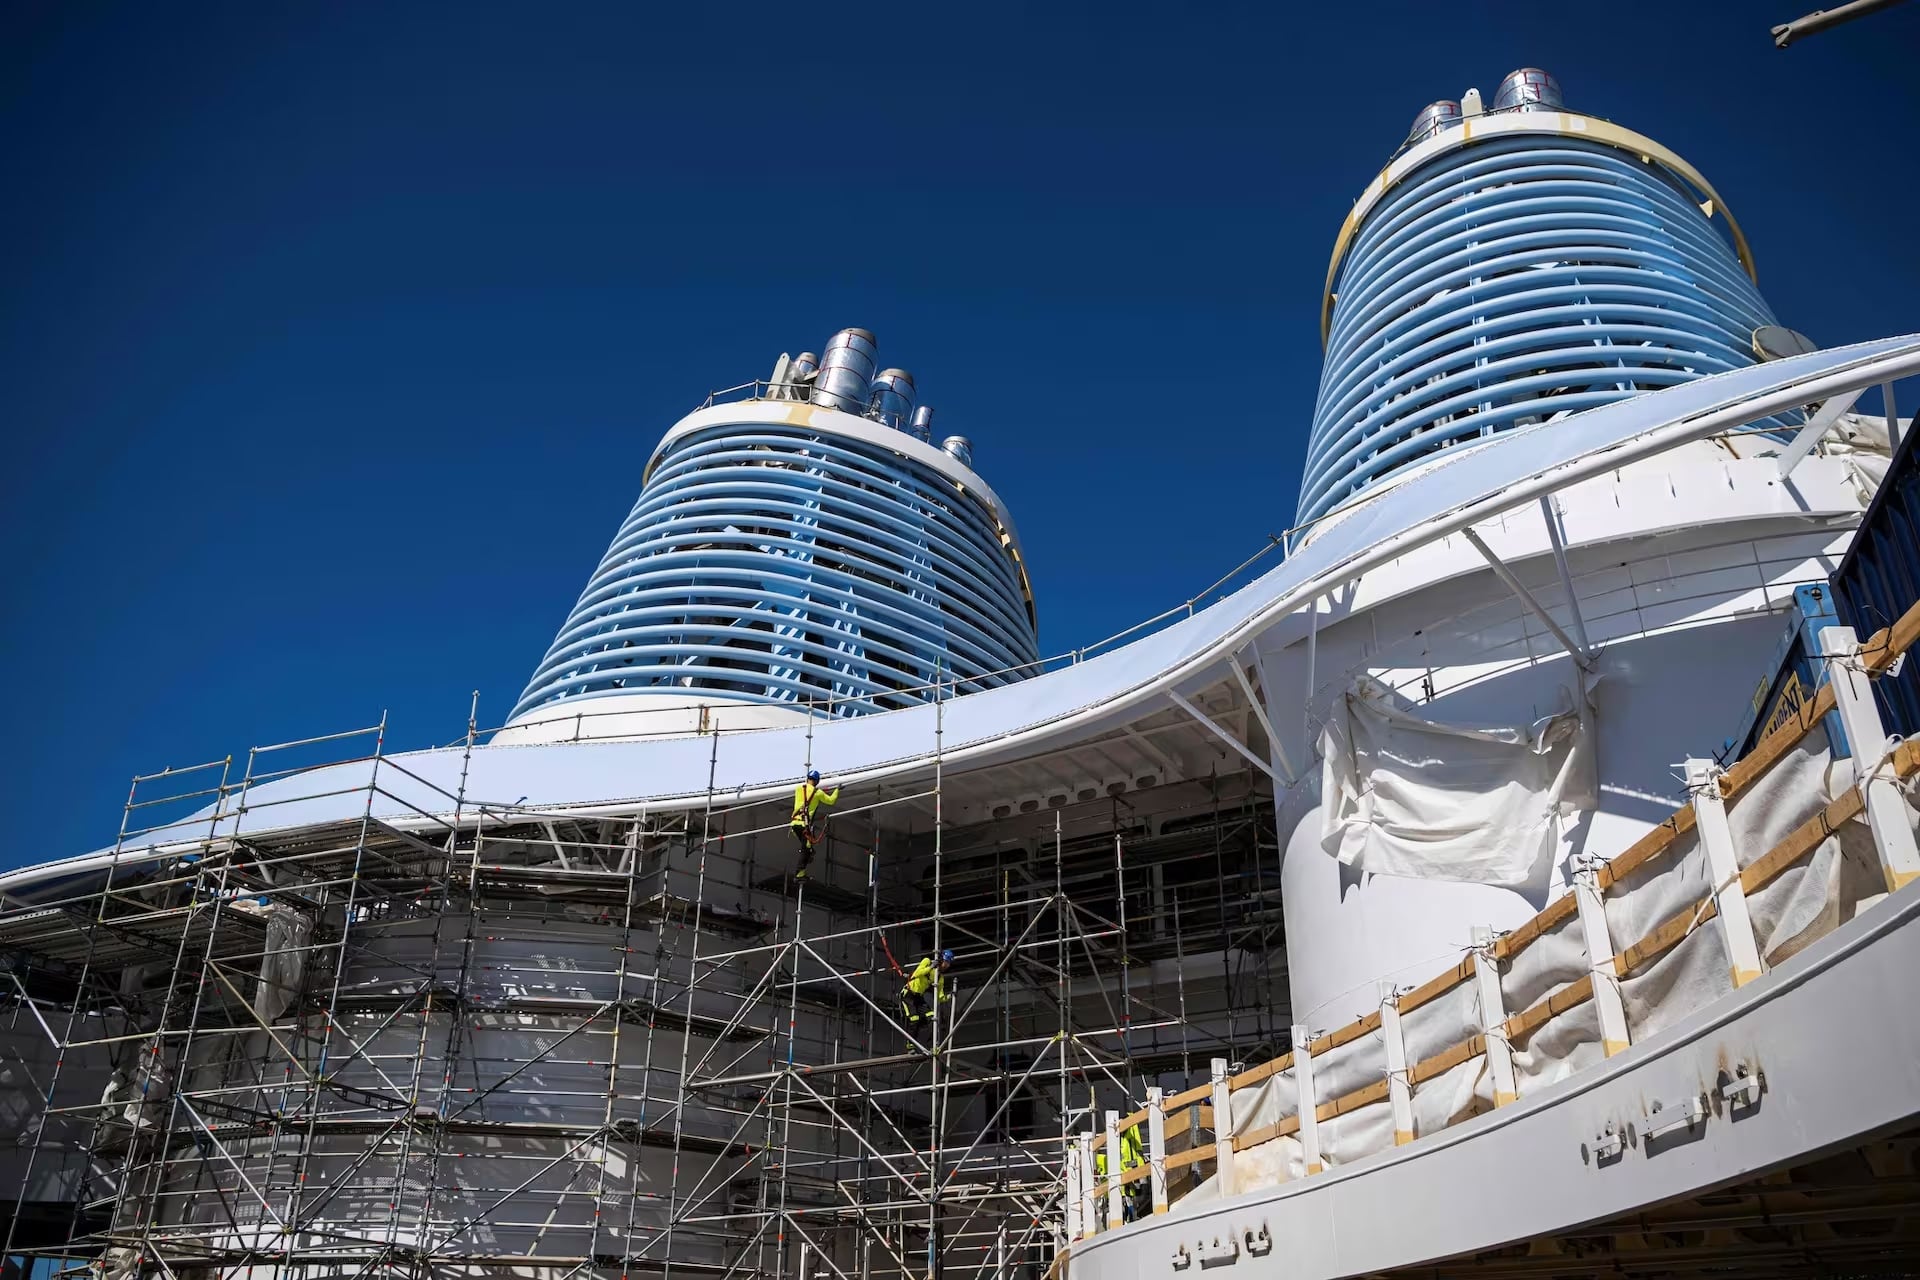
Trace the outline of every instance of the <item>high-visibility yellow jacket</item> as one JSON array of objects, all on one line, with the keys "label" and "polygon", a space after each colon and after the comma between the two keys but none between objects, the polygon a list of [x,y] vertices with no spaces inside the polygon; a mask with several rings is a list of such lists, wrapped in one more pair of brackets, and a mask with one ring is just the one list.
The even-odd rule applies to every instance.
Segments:
[{"label": "high-visibility yellow jacket", "polygon": [[929,956],[921,959],[908,978],[907,989],[917,995],[924,995],[937,988],[936,1000],[947,1000],[951,998],[944,975],[940,973],[935,957]]},{"label": "high-visibility yellow jacket", "polygon": [[[1121,1131],[1119,1137],[1122,1171],[1135,1168],[1145,1163],[1145,1153],[1138,1125],[1133,1125]],[[1096,1177],[1105,1179],[1107,1172],[1107,1157],[1102,1139],[1095,1152]]]},{"label": "high-visibility yellow jacket", "polygon": [[819,811],[822,807],[832,807],[836,802],[840,790],[825,791],[810,782],[803,782],[795,789],[791,826],[800,827],[812,827]]}]

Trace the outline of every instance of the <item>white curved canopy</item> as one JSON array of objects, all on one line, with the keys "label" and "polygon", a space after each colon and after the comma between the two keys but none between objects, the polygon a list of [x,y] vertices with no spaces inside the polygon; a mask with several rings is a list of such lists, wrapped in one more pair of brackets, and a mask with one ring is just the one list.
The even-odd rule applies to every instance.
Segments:
[{"label": "white curved canopy", "polygon": [[[1266,628],[1315,598],[1411,550],[1588,477],[1810,402],[1920,372],[1920,333],[1821,351],[1729,372],[1492,438],[1367,500],[1267,574],[1194,616],[1098,657],[1003,688],[956,696],[939,709],[943,763],[970,767],[1033,754],[1191,684]],[[467,813],[483,808],[504,817],[535,811],[611,814],[684,806],[714,789],[730,803],[775,797],[790,785],[808,757],[804,726],[723,735],[711,760],[712,738],[480,747],[473,751],[465,787]],[[843,782],[868,782],[926,767],[933,760],[936,708],[925,706],[814,725],[811,758]],[[253,789],[237,822],[221,821],[220,834],[356,819],[364,812],[371,763],[363,761],[310,772]],[[386,757],[378,785],[374,814],[404,826],[424,813],[451,813],[463,763],[462,749],[448,748]],[[16,896],[38,897],[69,877],[109,862],[104,853],[15,871],[0,878],[0,889]],[[208,817],[144,837],[142,847],[207,835]]]}]

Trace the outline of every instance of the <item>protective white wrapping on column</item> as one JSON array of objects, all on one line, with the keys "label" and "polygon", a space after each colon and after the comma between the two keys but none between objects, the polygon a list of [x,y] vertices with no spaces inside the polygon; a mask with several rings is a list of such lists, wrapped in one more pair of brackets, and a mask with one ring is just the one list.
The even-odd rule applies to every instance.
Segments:
[{"label": "protective white wrapping on column", "polygon": [[1322,738],[1324,823],[1321,846],[1345,864],[1372,873],[1510,886],[1525,885],[1557,841],[1558,823],[1567,810],[1593,799],[1586,752],[1580,749],[1580,718],[1563,688],[1564,708],[1526,725],[1486,726],[1446,724],[1417,717],[1397,694],[1373,678],[1361,677],[1335,704]]},{"label": "protective white wrapping on column", "polygon": [[285,904],[273,904],[266,909],[267,921],[264,952],[253,1001],[254,1014],[263,1022],[270,1023],[281,1016],[294,1001],[304,976],[306,949],[311,940],[312,922],[303,914]]}]

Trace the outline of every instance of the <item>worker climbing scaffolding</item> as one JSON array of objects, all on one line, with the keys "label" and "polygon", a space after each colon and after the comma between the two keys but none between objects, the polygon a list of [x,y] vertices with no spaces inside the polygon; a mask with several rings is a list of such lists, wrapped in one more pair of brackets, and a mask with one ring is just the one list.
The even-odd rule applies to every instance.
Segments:
[{"label": "worker climbing scaffolding", "polygon": [[805,879],[824,832],[826,816],[821,810],[833,807],[839,796],[839,787],[828,790],[821,788],[821,774],[816,770],[810,770],[803,782],[796,787],[790,825],[800,849],[800,859],[794,879]]},{"label": "worker climbing scaffolding", "polygon": [[934,1004],[938,1001],[949,1001],[952,995],[946,979],[954,960],[952,949],[943,949],[936,955],[928,955],[920,960],[903,985],[900,997],[902,1014],[911,1025],[932,1016]]}]

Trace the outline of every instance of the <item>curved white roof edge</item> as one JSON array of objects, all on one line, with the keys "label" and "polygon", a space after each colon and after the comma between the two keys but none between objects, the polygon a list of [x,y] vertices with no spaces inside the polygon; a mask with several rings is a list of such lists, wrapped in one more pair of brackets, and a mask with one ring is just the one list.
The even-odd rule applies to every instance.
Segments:
[{"label": "curved white roof edge", "polygon": [[[1305,603],[1415,549],[1589,477],[1811,402],[1920,373],[1920,334],[1913,333],[1742,368],[1503,435],[1386,491],[1262,577],[1190,618],[1085,662],[946,702],[813,726],[812,759],[842,782],[870,782],[931,765],[936,714],[941,721],[944,764],[973,766],[1031,753],[1049,740],[1138,707],[1196,678]],[[467,768],[465,812],[502,820],[556,811],[579,816],[629,814],[705,801],[710,780],[730,804],[781,796],[807,757],[804,727],[760,730],[721,740],[715,750],[688,751],[687,740],[476,747]],[[218,818],[205,814],[141,838],[141,851],[217,833],[226,835],[362,817],[372,761],[313,770],[252,790],[243,811]],[[463,763],[462,748],[444,748],[383,758],[375,814],[401,826],[425,824],[424,814],[451,814]],[[18,895],[115,861],[111,850],[0,875],[0,892]]]}]

